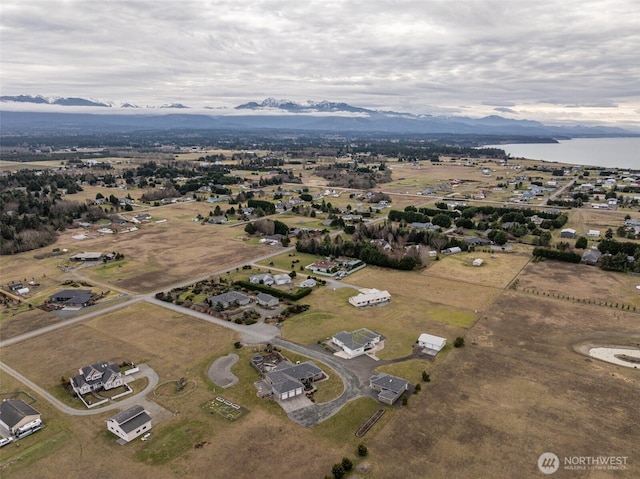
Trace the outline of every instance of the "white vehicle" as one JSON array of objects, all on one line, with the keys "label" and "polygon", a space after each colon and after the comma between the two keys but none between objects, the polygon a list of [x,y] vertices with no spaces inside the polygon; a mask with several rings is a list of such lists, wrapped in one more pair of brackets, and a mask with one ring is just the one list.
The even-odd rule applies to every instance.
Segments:
[{"label": "white vehicle", "polygon": [[149,436],[150,438],[151,433],[147,433],[142,436],[141,440],[144,441],[148,440]]}]

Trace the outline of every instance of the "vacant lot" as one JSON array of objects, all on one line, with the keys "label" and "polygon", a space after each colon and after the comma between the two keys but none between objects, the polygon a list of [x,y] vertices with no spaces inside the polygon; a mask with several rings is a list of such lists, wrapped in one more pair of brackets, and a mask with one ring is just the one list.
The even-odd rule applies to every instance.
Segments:
[{"label": "vacant lot", "polygon": [[[520,254],[512,253],[513,254],[500,253],[494,254],[479,252],[462,253],[443,257],[438,261],[432,261],[427,269],[421,275],[449,280],[453,278],[460,282],[497,288],[506,288],[520,271],[531,259],[531,255],[528,251]],[[483,259],[483,264],[478,267],[471,265],[475,258]]]},{"label": "vacant lot", "polygon": [[371,457],[375,457],[376,477],[392,477],[397,467],[397,450],[388,445],[403,442],[403,477],[423,477],[425,469],[431,471],[432,477],[538,477],[537,458],[542,452],[551,451],[561,456],[629,455],[629,470],[587,474],[583,471],[560,471],[557,477],[637,477],[640,458],[637,447],[640,437],[640,372],[587,359],[571,350],[571,344],[583,338],[602,335],[610,337],[636,335],[640,344],[637,327],[639,316],[632,313],[615,313],[599,307],[576,307],[565,302],[509,293],[500,298],[487,315],[482,317],[469,333],[466,348],[452,350],[441,366],[431,373],[432,382],[423,384],[421,393],[411,397],[406,413],[389,423],[370,442]]},{"label": "vacant lot", "polygon": [[631,309],[635,308],[640,311],[640,291],[635,287],[640,284],[640,277],[624,274],[604,271],[596,267],[584,265],[576,265],[552,261],[537,262],[528,264],[519,277],[517,289],[532,294],[558,296],[596,303],[605,303],[622,306],[623,304]]}]

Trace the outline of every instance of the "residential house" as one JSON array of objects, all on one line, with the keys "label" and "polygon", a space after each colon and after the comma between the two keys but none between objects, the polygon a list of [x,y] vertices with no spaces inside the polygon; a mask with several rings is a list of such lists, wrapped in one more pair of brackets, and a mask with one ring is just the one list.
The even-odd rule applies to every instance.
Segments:
[{"label": "residential house", "polygon": [[72,378],[70,382],[73,389],[78,395],[82,395],[102,389],[107,390],[115,388],[124,385],[124,378],[120,372],[120,368],[116,363],[97,362],[91,365],[82,367],[78,370],[80,374]]},{"label": "residential house", "polygon": [[349,298],[349,303],[356,307],[362,307],[389,302],[391,298],[390,299],[390,294],[387,290],[381,291],[374,288],[370,289],[360,289],[361,293],[355,296]]},{"label": "residential house", "polygon": [[385,338],[380,334],[366,328],[362,328],[352,332],[342,331],[333,335],[332,342],[343,350],[349,358],[357,357],[372,349],[381,342]]},{"label": "residential house", "polygon": [[300,282],[300,287],[308,287],[312,288],[316,286],[317,284],[316,280],[312,278],[309,278],[307,279],[301,283]]},{"label": "residential house", "polygon": [[4,427],[13,435],[19,437],[29,434],[43,427],[40,413],[24,401],[19,399],[4,399],[0,405],[0,425]]},{"label": "residential house", "polygon": [[312,383],[321,379],[325,376],[323,371],[311,361],[303,362],[295,365],[288,361],[282,361],[273,370],[265,375],[265,382],[270,386],[272,394],[278,399],[282,400],[291,398],[304,394],[305,387],[310,388]]},{"label": "residential house", "polygon": [[274,279],[272,275],[268,273],[264,274],[251,275],[249,279],[252,284],[262,284],[267,285],[269,286],[274,284]]},{"label": "residential house", "polygon": [[422,348],[436,353],[440,351],[446,344],[446,339],[444,338],[425,333],[422,333],[418,339],[418,345]]},{"label": "residential house", "polygon": [[235,291],[231,291],[218,295],[210,296],[208,299],[209,303],[213,306],[221,305],[222,309],[228,309],[232,305],[243,306],[249,304],[251,300],[250,297],[242,293]]},{"label": "residential house", "polygon": [[271,295],[264,293],[259,293],[257,296],[257,301],[259,305],[266,307],[273,307],[278,306],[279,302],[278,298],[275,297]]},{"label": "residential house", "polygon": [[210,224],[224,224],[228,222],[228,220],[226,216],[222,215],[223,216],[213,216],[209,218],[207,222]]},{"label": "residential house", "polygon": [[408,389],[409,382],[407,380],[384,373],[381,373],[370,377],[370,387],[379,393],[378,398],[379,401],[386,404],[391,405]]},{"label": "residential house", "polygon": [[586,264],[595,265],[597,264],[602,256],[602,254],[597,248],[593,247],[584,251],[581,258],[581,262]]},{"label": "residential house", "polygon": [[334,261],[326,260],[318,261],[308,266],[308,268],[316,272],[321,273],[334,273],[338,267],[338,263]]},{"label": "residential house", "polygon": [[491,240],[487,239],[488,238],[473,237],[469,237],[464,239],[465,244],[470,247],[474,246],[487,246],[491,244]]},{"label": "residential house", "polygon": [[107,419],[107,429],[125,442],[129,442],[139,436],[152,429],[152,419],[148,412],[140,405],[136,405]]},{"label": "residential house", "polygon": [[63,305],[64,307],[73,308],[80,308],[89,305],[93,297],[93,293],[89,290],[62,290],[49,297],[50,302]]},{"label": "residential house", "polygon": [[103,252],[82,252],[84,253],[79,253],[72,256],[70,258],[71,261],[94,262],[101,261],[103,257]]},{"label": "residential house", "polygon": [[291,277],[287,274],[278,274],[273,276],[274,281],[277,286],[290,284],[293,282],[292,281]]}]

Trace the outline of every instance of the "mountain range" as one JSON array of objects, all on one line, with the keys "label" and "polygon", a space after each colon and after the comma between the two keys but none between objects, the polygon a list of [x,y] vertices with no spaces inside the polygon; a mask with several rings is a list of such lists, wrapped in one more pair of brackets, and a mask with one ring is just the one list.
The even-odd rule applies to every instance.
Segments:
[{"label": "mountain range", "polygon": [[[459,116],[436,116],[366,109],[340,102],[322,101],[308,101],[304,103],[268,98],[260,102],[252,101],[237,106],[232,110],[216,110],[215,114],[193,112],[159,114],[157,110],[189,110],[189,106],[179,103],[172,103],[156,107],[140,107],[127,102],[117,103],[72,97],[66,98],[47,98],[43,96],[20,95],[16,96],[0,96],[0,102],[41,105],[42,111],[1,111],[0,122],[4,134],[17,133],[36,129],[42,131],[126,131],[156,129],[223,129],[227,130],[270,129],[340,132],[370,132],[400,134],[434,134],[501,135],[546,137],[626,136],[638,134],[617,127],[576,125],[550,126],[537,121],[510,119],[495,115],[478,118]],[[77,108],[70,112],[46,111],[48,105],[84,107],[96,107],[102,111],[98,114],[87,108],[87,113],[79,112]],[[130,112],[117,112],[126,109]],[[105,113],[111,108],[113,112]]]}]

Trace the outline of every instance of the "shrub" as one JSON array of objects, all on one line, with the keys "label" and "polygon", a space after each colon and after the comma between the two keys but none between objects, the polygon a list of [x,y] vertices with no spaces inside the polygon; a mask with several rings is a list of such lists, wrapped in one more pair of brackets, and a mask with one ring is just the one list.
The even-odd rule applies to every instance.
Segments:
[{"label": "shrub", "polygon": [[453,345],[454,345],[455,348],[459,348],[464,346],[465,342],[463,337],[457,337],[454,341]]},{"label": "shrub", "polygon": [[242,348],[242,343],[240,341],[236,341],[234,344],[234,346],[237,350],[238,349]]},{"label": "shrub", "polygon": [[368,454],[368,450],[367,446],[363,444],[359,444],[357,448],[357,455],[360,457],[366,457]]},{"label": "shrub", "polygon": [[345,476],[345,471],[342,465],[342,464],[337,463],[339,464],[334,464],[333,468],[332,469],[332,473],[335,479],[340,479]]},{"label": "shrub", "polygon": [[352,470],[353,466],[353,463],[349,458],[345,457],[342,460],[341,464],[344,470],[344,471],[348,472]]},{"label": "shrub", "polygon": [[425,371],[423,371],[422,374],[422,380],[425,382],[430,382],[430,375]]},{"label": "shrub", "polygon": [[421,386],[418,382],[415,386],[413,394],[417,394],[421,389]]}]

